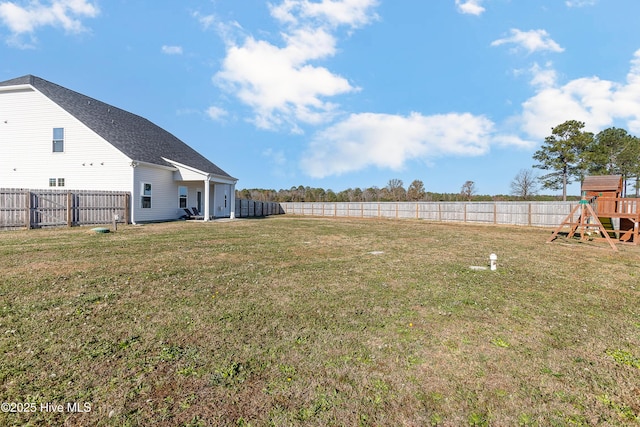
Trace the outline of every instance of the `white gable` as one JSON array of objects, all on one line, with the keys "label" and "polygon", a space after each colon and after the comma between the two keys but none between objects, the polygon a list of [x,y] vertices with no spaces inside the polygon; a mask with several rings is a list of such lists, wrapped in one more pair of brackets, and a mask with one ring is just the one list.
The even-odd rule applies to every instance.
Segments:
[{"label": "white gable", "polygon": [[[63,179],[65,188],[77,190],[107,190],[130,191],[132,179],[131,160],[76,119],[48,98],[28,85],[0,88],[0,148],[2,152],[0,159],[0,186],[5,187],[30,188],[48,188],[50,178]],[[53,152],[53,128],[64,128],[64,152]]]}]

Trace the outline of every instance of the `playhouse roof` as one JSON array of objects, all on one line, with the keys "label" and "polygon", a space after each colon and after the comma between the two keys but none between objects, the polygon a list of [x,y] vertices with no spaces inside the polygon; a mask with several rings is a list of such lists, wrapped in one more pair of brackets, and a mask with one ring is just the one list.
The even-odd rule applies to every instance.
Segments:
[{"label": "playhouse roof", "polygon": [[585,177],[582,186],[582,191],[609,191],[622,192],[622,175],[607,175],[605,176],[589,176]]}]

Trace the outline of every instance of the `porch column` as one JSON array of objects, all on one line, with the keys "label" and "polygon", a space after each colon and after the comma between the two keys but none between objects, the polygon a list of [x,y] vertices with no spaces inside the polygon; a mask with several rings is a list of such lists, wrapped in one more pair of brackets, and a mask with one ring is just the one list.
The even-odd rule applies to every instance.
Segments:
[{"label": "porch column", "polygon": [[210,217],[210,177],[208,174],[204,182],[204,211],[203,213],[204,217],[204,221],[209,221]]},{"label": "porch column", "polygon": [[230,219],[235,219],[235,183],[231,185],[230,204]]}]

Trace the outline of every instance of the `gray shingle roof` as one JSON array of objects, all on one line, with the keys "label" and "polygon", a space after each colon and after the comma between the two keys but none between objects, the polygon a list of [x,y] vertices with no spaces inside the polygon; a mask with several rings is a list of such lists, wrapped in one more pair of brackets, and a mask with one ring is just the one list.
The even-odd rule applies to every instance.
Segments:
[{"label": "gray shingle roof", "polygon": [[102,102],[32,75],[28,75],[1,82],[0,86],[8,86],[26,84],[31,85],[80,121],[127,156],[133,160],[166,166],[172,166],[161,158],[163,157],[205,172],[231,178],[227,173],[169,132],[142,117]]}]

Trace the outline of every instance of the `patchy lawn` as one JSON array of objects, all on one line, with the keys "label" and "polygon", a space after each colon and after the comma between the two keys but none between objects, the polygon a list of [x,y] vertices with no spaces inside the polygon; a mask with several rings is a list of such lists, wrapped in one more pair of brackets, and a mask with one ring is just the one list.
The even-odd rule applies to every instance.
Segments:
[{"label": "patchy lawn", "polygon": [[[459,426],[640,425],[640,247],[622,246],[617,254],[605,244],[558,241],[546,244],[550,230],[405,221],[293,218],[286,216],[228,222],[160,224],[122,227],[115,233],[95,234],[85,228],[0,232],[0,388],[2,425],[195,426],[382,426]],[[490,252],[498,254],[498,271],[471,269],[488,265]]]}]

